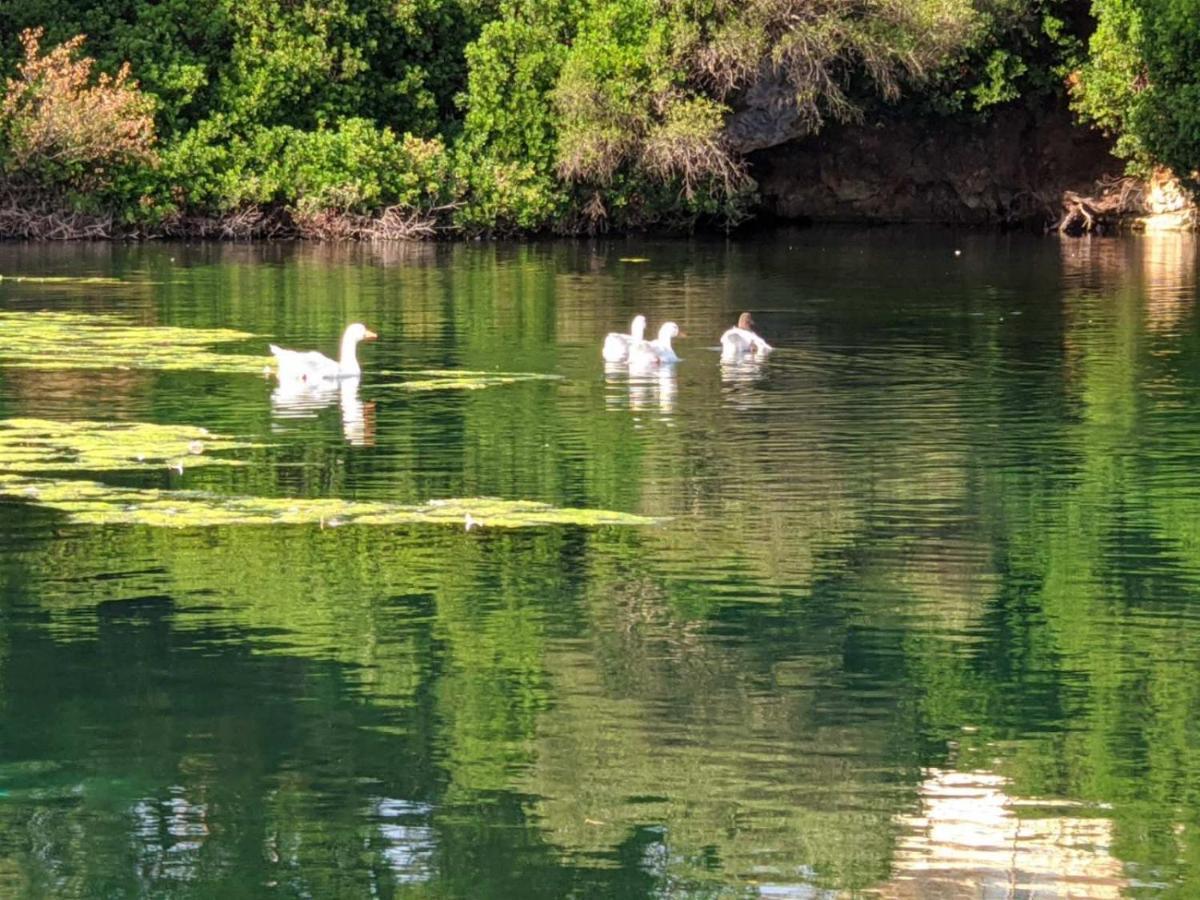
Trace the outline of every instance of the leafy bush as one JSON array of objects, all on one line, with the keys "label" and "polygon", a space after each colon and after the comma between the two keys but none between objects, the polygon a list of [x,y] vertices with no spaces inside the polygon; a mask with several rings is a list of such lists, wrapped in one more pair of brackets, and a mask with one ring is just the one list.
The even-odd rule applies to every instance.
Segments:
[{"label": "leafy bush", "polygon": [[1073,106],[1080,115],[1114,137],[1116,153],[1130,161],[1132,170],[1145,173],[1153,164],[1153,154],[1134,124],[1141,115],[1139,108],[1148,99],[1142,95],[1148,85],[1140,4],[1131,0],[1095,0],[1093,8],[1097,18],[1097,28],[1090,38],[1088,59],[1070,79]]},{"label": "leafy bush", "polygon": [[146,91],[158,98],[158,129],[165,140],[172,140],[209,118],[222,114],[246,127],[284,125],[308,129],[343,118],[360,117],[426,137],[436,135],[457,115],[453,99],[466,83],[464,48],[495,13],[493,0],[137,0],[0,0],[0,58],[19,50],[5,38],[29,27],[44,26],[48,41],[57,42],[84,33],[102,71],[113,72],[128,59]]},{"label": "leafy bush", "polygon": [[1056,102],[1065,95],[1068,74],[1080,65],[1085,41],[1080,37],[1092,29],[1088,0],[999,0],[978,6],[968,33],[956,48],[950,48],[923,84],[922,90],[905,104],[910,114],[958,115],[981,118],[1003,104],[1027,102],[1033,104],[1049,98]]},{"label": "leafy bush", "polygon": [[1168,166],[1195,191],[1200,191],[1200,72],[1195,66],[1200,54],[1200,6],[1193,0],[1096,0],[1097,28],[1090,42],[1090,57],[1074,81],[1074,101],[1080,113],[1116,137],[1116,152],[1127,158],[1134,173],[1145,174],[1156,165]]},{"label": "leafy bush", "polygon": [[26,30],[21,37],[24,55],[15,78],[8,79],[0,112],[0,144],[3,148],[3,174],[9,185],[56,195],[80,197],[90,194],[108,194],[122,183],[123,177],[157,163],[152,99],[139,91],[126,63],[112,76],[103,74],[93,77],[94,60],[79,54],[84,38],[80,35],[42,54],[40,30]]},{"label": "leafy bush", "polygon": [[426,140],[408,135],[399,138],[390,129],[378,127],[365,119],[345,119],[335,127],[305,131],[290,126],[256,129],[247,138],[230,133],[223,120],[210,120],[188,134],[166,158],[164,167],[171,182],[178,185],[176,197],[183,207],[218,215],[253,206],[278,206],[306,216],[324,210],[365,215],[395,204],[420,209],[439,206],[453,199],[449,157],[439,139]]},{"label": "leafy bush", "polygon": [[870,92],[894,101],[905,84],[920,81],[971,43],[979,28],[979,14],[968,0],[753,0],[744,4],[707,3],[694,0],[689,18],[700,27],[685,56],[695,82],[708,88],[714,98],[722,101],[764,83],[778,82],[788,89],[795,116],[810,131],[817,131],[828,118],[844,121],[857,117],[861,98]]},{"label": "leafy bush", "polygon": [[469,71],[466,89],[458,100],[465,110],[462,134],[457,146],[457,170],[469,193],[457,221],[468,230],[536,230],[547,227],[565,212],[565,198],[553,172],[559,126],[548,99],[568,54],[575,22],[588,0],[546,0],[536,3],[507,0],[500,5],[498,18],[486,25],[465,52]]}]

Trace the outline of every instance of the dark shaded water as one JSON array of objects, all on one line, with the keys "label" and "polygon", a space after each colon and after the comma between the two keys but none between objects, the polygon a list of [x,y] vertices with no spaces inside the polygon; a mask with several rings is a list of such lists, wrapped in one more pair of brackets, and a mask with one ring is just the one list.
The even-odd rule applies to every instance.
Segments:
[{"label": "dark shaded water", "polygon": [[[1200,348],[1194,241],[1178,236],[1079,242],[902,231],[802,232],[728,242],[362,247],[0,246],[0,273],[117,276],[136,283],[107,287],[0,282],[0,308],[120,312],[143,324],[236,327],[285,346],[333,349],[343,324],[360,319],[378,332],[357,397],[312,408],[279,401],[263,377],[189,372],[0,369],[0,416],[188,423],[266,444],[245,467],[106,476],[115,483],[257,495],[418,501],[480,495],[670,516],[645,528],[227,527],[184,529],[76,525],[22,497],[0,501],[0,894],[7,896],[616,896],[877,894],[886,897],[1197,895],[1200,891]],[[684,327],[677,370],[647,379],[604,370],[598,345],[637,312]],[[437,368],[541,372],[563,377],[472,391],[409,393],[382,388],[381,371]],[[762,367],[721,367],[715,338],[745,308],[779,350]]]}]

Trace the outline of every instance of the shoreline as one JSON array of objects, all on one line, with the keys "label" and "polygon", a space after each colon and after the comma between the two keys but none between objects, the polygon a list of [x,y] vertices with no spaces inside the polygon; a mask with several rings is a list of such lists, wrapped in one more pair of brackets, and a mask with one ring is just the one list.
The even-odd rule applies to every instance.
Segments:
[{"label": "shoreline", "polygon": [[951,214],[942,216],[856,213],[848,209],[807,214],[800,208],[781,215],[778,206],[764,201],[746,220],[733,227],[705,223],[688,229],[665,226],[595,232],[582,229],[472,232],[452,223],[453,205],[426,209],[392,206],[371,215],[330,210],[302,214],[285,207],[252,207],[221,215],[173,215],[155,224],[120,224],[115,213],[98,214],[67,210],[25,209],[15,204],[0,208],[0,242],[115,242],[128,243],[172,241],[359,243],[434,243],[464,241],[536,241],[557,239],[752,235],[782,228],[837,227],[860,228],[958,228],[981,232],[1019,232],[1070,236],[1157,232],[1195,232],[1200,230],[1200,210],[1171,174],[1161,171],[1144,180],[1126,176],[1106,176],[1079,190],[1062,189],[1056,196],[1026,196],[1023,206],[985,210],[964,201]]}]

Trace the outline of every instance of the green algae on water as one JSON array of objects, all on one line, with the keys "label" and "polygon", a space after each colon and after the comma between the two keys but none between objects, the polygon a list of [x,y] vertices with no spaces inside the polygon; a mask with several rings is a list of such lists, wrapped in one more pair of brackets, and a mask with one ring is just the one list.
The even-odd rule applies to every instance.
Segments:
[{"label": "green algae on water", "polygon": [[406,380],[399,382],[386,382],[371,386],[383,389],[395,389],[409,391],[469,390],[477,390],[491,387],[531,381],[560,381],[562,376],[540,373],[470,370],[455,369],[443,370],[422,369],[399,372],[386,370],[379,375],[406,375]]},{"label": "green algae on water", "polygon": [[240,465],[240,460],[208,456],[210,452],[248,448],[258,446],[213,434],[201,427],[130,422],[55,421],[32,418],[0,419],[0,471],[11,473],[53,471],[100,471],[208,465]]},{"label": "green algae on water", "polygon": [[7,282],[27,284],[80,285],[117,285],[144,284],[148,282],[132,282],[113,277],[91,276],[33,276],[0,274],[0,282]]},{"label": "green algae on water", "polygon": [[563,508],[533,501],[516,501],[493,498],[464,498],[433,500],[415,506],[376,501],[354,501],[332,498],[302,499],[229,496],[197,491],[173,491],[112,486],[92,481],[29,478],[9,473],[0,473],[0,494],[21,499],[66,513],[74,523],[96,525],[136,525],[156,527],[207,527],[223,525],[313,525],[328,528],[350,525],[392,526],[397,525],[434,524],[473,528],[515,528],[552,525],[623,526],[655,524],[659,519],[628,513],[595,509]]},{"label": "green algae on water", "polygon": [[118,316],[53,311],[0,311],[0,364],[12,367],[47,369],[120,369],[199,370],[228,373],[262,373],[272,360],[268,357],[217,353],[212,350],[213,345],[246,340],[256,335],[236,330],[219,328],[206,329],[156,325],[140,326]]},{"label": "green algae on water", "polygon": [[[205,329],[155,325],[142,327],[117,316],[55,311],[25,312],[0,311],[0,365],[18,368],[55,369],[113,369],[194,370],[234,374],[265,374],[275,370],[273,357],[214,352],[213,345],[249,340],[258,336],[233,329],[213,328]],[[474,390],[526,381],[559,380],[558,375],[522,372],[420,369],[408,371],[374,372],[375,376],[401,376],[406,380],[373,385],[381,388],[409,391]]]}]

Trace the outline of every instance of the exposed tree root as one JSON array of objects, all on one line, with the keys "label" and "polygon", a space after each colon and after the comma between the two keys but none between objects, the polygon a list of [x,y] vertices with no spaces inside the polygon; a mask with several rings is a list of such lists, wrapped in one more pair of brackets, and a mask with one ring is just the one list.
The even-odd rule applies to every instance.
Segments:
[{"label": "exposed tree root", "polygon": [[296,237],[319,240],[429,240],[448,229],[440,223],[445,214],[455,207],[447,206],[425,210],[416,210],[392,205],[377,215],[362,215],[333,211],[323,211],[313,214],[293,216]]},{"label": "exposed tree root", "polygon": [[107,239],[115,236],[114,223],[111,215],[97,216],[74,211],[50,208],[24,202],[21,196],[10,193],[0,197],[0,237],[42,240]]},{"label": "exposed tree root", "polygon": [[152,228],[136,228],[116,222],[112,215],[93,215],[32,202],[28,198],[10,194],[0,196],[0,239],[69,240],[91,240],[173,238],[191,238],[233,240],[270,240],[303,239],[319,241],[407,241],[430,240],[453,231],[446,215],[455,207],[449,206],[418,210],[394,206],[372,216],[328,210],[305,214],[281,208],[250,207],[220,216],[174,215]]},{"label": "exposed tree root", "polygon": [[231,240],[271,239],[283,239],[297,236],[290,216],[280,209],[264,209],[260,207],[248,207],[241,210],[219,216],[172,216],[162,222],[157,234],[170,238],[201,238]]},{"label": "exposed tree root", "polygon": [[1101,180],[1095,184],[1092,195],[1086,196],[1070,191],[1063,193],[1061,216],[1047,228],[1064,235],[1101,234],[1116,230],[1124,221],[1147,214],[1146,183],[1133,177],[1114,177]]}]

